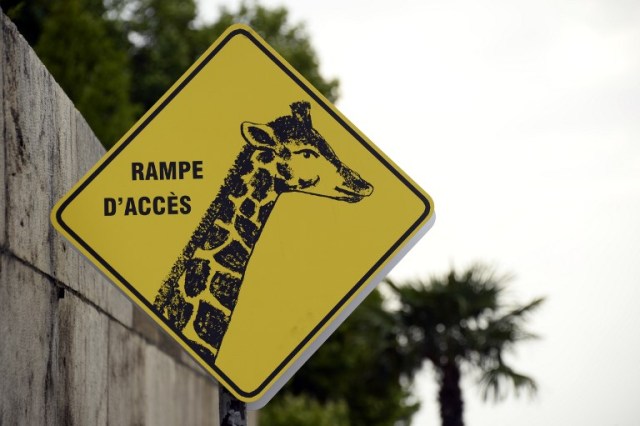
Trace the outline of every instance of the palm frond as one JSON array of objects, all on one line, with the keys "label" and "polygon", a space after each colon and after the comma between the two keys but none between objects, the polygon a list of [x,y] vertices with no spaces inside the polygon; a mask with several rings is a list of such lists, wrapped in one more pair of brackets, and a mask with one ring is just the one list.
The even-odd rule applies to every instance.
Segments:
[{"label": "palm frond", "polygon": [[485,401],[489,399],[496,401],[503,400],[511,388],[517,397],[523,391],[527,391],[530,396],[534,396],[538,389],[537,384],[534,379],[521,373],[515,371],[504,363],[501,363],[497,366],[487,370],[483,373],[479,381],[482,389],[482,396]]},{"label": "palm frond", "polygon": [[442,365],[452,362],[462,365],[466,364],[480,372],[485,398],[491,397],[500,400],[511,386],[517,394],[523,389],[528,389],[533,393],[536,388],[535,382],[527,376],[516,372],[504,364],[503,355],[521,341],[534,339],[539,336],[526,330],[526,321],[531,313],[538,309],[544,302],[545,298],[537,298],[525,304],[507,305],[504,300],[506,285],[514,276],[507,274],[499,274],[491,267],[477,263],[460,272],[453,269],[442,275],[434,276],[427,280],[413,280],[401,283],[386,278],[386,283],[398,299],[400,306],[396,314],[406,351],[431,362],[437,370]]}]

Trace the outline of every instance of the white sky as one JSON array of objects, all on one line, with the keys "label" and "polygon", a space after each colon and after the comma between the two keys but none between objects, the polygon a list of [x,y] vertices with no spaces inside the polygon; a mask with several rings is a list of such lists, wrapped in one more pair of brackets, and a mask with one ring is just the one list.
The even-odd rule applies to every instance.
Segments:
[{"label": "white sky", "polygon": [[[520,425],[638,426],[640,417],[640,307],[640,17],[640,2],[632,0],[529,1],[517,0],[398,0],[394,2],[376,0],[266,1],[262,4],[287,6],[293,22],[304,21],[320,58],[323,74],[340,78],[342,96],[336,106],[434,198],[438,218],[432,230],[392,272],[394,278],[424,277],[481,259],[517,276],[510,288],[513,298],[524,302],[536,296],[548,296],[548,301],[530,323],[531,329],[543,336],[542,340],[525,345],[512,357],[516,367],[538,379],[540,391],[536,400],[510,398],[500,404],[483,404],[471,381],[465,382],[465,420],[471,426]],[[420,377],[416,389],[424,407],[413,423],[439,425],[434,379],[427,370]],[[204,20],[215,19],[221,1],[199,0]],[[223,3],[236,8],[237,1]]]}]

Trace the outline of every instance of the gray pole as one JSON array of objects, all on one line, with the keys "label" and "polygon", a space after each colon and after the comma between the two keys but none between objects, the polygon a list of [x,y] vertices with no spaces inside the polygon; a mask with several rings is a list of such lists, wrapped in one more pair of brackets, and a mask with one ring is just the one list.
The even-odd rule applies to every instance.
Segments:
[{"label": "gray pole", "polygon": [[232,394],[228,392],[224,386],[219,385],[219,412],[220,426],[247,426],[247,416],[245,403],[235,398]]}]

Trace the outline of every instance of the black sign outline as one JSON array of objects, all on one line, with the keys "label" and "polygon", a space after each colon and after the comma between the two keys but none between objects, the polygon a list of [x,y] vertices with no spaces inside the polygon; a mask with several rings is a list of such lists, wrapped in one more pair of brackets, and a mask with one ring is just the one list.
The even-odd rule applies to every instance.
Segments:
[{"label": "black sign outline", "polygon": [[[215,47],[167,96],[160,104],[153,105],[150,113],[121,144],[106,154],[107,158],[66,198],[55,213],[55,217],[59,225],[96,260],[145,305],[150,312],[155,312],[153,304],[148,301],[117,271],[64,222],[61,215],[70,204],[138,135],[184,88],[220,51],[235,36],[243,36],[247,38],[335,120],[356,140],[363,146],[424,203],[425,208],[418,218],[365,274],[338,302],[260,385],[251,391],[243,391],[221,370],[215,364],[211,365],[199,357],[189,354],[200,364],[204,364],[213,370],[239,395],[249,399],[259,395],[285,368],[319,332],[347,302],[380,268],[392,255],[426,220],[433,209],[429,200],[397,170],[359,135],[357,131],[350,126],[320,97],[311,89],[292,71],[292,67],[271,52],[264,41],[258,38],[243,25],[229,32]],[[169,321],[162,316],[154,315],[154,320],[162,322],[180,338],[181,332],[170,325]],[[188,341],[181,339],[188,346],[194,348]]]}]

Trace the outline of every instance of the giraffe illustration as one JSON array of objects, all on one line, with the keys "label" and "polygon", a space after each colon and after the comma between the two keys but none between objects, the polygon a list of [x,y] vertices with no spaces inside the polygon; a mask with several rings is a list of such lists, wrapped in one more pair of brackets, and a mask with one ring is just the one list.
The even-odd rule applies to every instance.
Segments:
[{"label": "giraffe illustration", "polygon": [[241,133],[246,143],[236,159],[218,193],[160,287],[153,306],[176,330],[180,331],[192,348],[210,364],[214,362],[230,321],[237,302],[248,261],[272,210],[280,195],[287,192],[299,192],[352,203],[356,203],[373,192],[373,187],[338,159],[330,145],[312,125],[309,102],[295,102],[290,105],[291,115],[282,116],[266,124],[242,122]]}]

